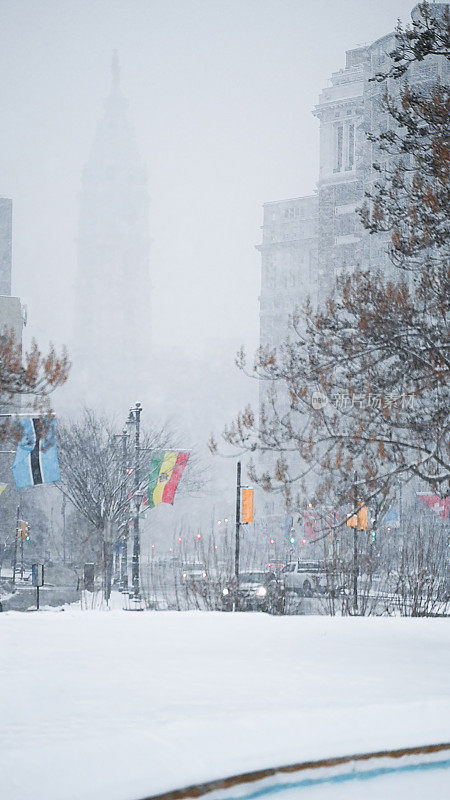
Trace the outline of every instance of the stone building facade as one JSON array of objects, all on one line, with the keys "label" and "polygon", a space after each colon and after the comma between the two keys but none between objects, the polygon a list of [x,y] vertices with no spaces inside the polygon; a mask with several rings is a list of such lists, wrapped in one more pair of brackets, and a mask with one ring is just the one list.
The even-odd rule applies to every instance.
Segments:
[{"label": "stone building facade", "polygon": [[323,90],[314,112],[320,123],[320,156],[318,185],[318,266],[316,295],[321,298],[331,288],[334,278],[342,269],[354,267],[363,261],[363,230],[356,211],[363,199],[363,177],[361,168],[365,158],[367,148],[364,127],[364,95],[366,48],[358,48],[347,52],[345,68],[331,76],[331,85]]},{"label": "stone building facade", "polygon": [[24,321],[24,314],[19,297],[11,297],[12,251],[12,200],[8,198],[0,198],[0,329],[8,328],[13,330],[17,342],[22,343],[22,332]]},{"label": "stone building facade", "polygon": [[[262,243],[256,247],[261,254],[260,345],[273,347],[290,337],[289,317],[295,307],[301,307],[308,296],[314,307],[327,297],[339,273],[351,270],[358,266],[388,273],[392,268],[387,252],[387,235],[370,235],[362,226],[357,209],[363,205],[365,194],[379,177],[372,166],[375,161],[381,164],[386,159],[367,138],[367,132],[378,133],[393,123],[381,106],[386,86],[370,79],[377,73],[387,70],[390,62],[389,55],[395,44],[394,31],[366,46],[346,51],[345,67],[332,74],[329,85],[322,90],[313,113],[319,121],[320,153],[316,195],[266,203],[263,208]],[[413,64],[408,70],[408,81],[422,88],[440,78],[448,82],[448,61],[443,57],[428,56],[424,61]],[[261,500],[261,517],[272,520],[272,535],[281,529],[286,511],[281,495],[262,495]],[[273,470],[274,454],[266,454],[259,465],[264,469]],[[260,382],[260,401],[264,401],[268,387],[267,383]],[[435,14],[442,14],[446,4],[437,3],[432,6]],[[283,394],[277,391],[278,407],[283,411]],[[394,94],[398,90],[394,82],[389,80],[389,91]],[[420,12],[416,5],[410,14],[414,20]]]},{"label": "stone building facade", "polygon": [[11,294],[12,247],[12,200],[8,198],[0,198],[0,295],[7,296]]},{"label": "stone building facade", "polygon": [[[382,164],[385,158],[367,138],[367,132],[378,133],[392,123],[382,107],[382,97],[386,86],[369,79],[389,67],[389,54],[394,47],[395,38],[393,31],[369,45],[347,51],[345,66],[331,76],[330,85],[323,89],[313,113],[319,121],[320,152],[317,195],[264,204],[263,241],[258,247],[261,253],[260,344],[275,344],[285,339],[288,332],[289,309],[302,304],[306,296],[315,304],[326,297],[339,273],[359,266],[387,272],[392,268],[387,253],[387,238],[382,235],[370,235],[362,226],[357,210],[363,204],[365,195],[378,177],[372,166],[374,160]],[[422,87],[439,79],[448,80],[448,61],[443,57],[428,56],[424,61],[413,64],[408,71],[408,81]],[[310,223],[310,230],[315,232],[312,237],[303,237],[300,221],[303,210]],[[440,15],[447,4],[436,3],[431,8]],[[410,14],[414,20],[420,12],[416,5]],[[389,80],[389,92],[396,92],[395,82]],[[291,279],[293,271],[298,277],[297,283]],[[306,252],[312,254],[309,263]]]},{"label": "stone building facade", "polygon": [[297,305],[307,298],[309,287],[315,286],[318,264],[318,196],[310,196],[264,204],[263,243],[256,248],[261,252],[262,262],[262,273],[260,303],[260,321],[261,343],[273,346],[279,345],[284,337],[287,321]]}]

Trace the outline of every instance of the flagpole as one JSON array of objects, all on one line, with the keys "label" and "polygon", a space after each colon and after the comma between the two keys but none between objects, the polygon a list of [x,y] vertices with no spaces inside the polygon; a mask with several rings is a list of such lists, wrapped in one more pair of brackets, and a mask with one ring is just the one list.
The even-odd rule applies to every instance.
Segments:
[{"label": "flagpole", "polygon": [[241,494],[241,462],[237,461],[236,484],[236,511],[235,534],[235,592],[234,609],[235,611],[239,610],[239,590],[240,546],[240,536]]},{"label": "flagpole", "polygon": [[[16,522],[16,526],[14,543],[13,560],[13,567],[12,584],[15,588],[16,567],[17,563],[17,542],[19,525],[20,513],[20,502],[17,507]],[[15,591],[15,589],[12,590]]]},{"label": "flagpole", "polygon": [[141,404],[137,402],[130,410],[130,421],[133,420],[135,427],[134,473],[134,490],[135,512],[133,525],[134,529],[132,567],[132,575],[133,597],[135,601],[140,601],[140,529],[140,517],[139,513],[140,497],[139,493],[140,485],[139,455],[140,447],[140,419],[142,408]]},{"label": "flagpole", "polygon": [[[126,526],[123,534],[121,551],[120,574],[121,591],[124,593],[128,592],[128,543],[129,525],[127,520]],[[122,444],[122,467],[124,478],[122,479],[126,480],[127,470],[127,460],[128,456],[127,447],[128,435],[126,425],[123,429],[121,436]]]}]

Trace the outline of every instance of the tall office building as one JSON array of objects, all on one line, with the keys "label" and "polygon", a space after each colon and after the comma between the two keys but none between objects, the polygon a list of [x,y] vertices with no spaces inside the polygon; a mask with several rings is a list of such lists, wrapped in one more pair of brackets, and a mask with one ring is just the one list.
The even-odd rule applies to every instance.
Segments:
[{"label": "tall office building", "polygon": [[12,200],[7,198],[0,198],[0,295],[7,296],[11,294],[11,280],[12,258]]},{"label": "tall office building", "polygon": [[7,198],[0,198],[0,329],[7,328],[14,331],[15,337],[18,343],[22,343],[22,332],[24,316],[19,298],[11,296],[12,250],[12,200]]},{"label": "tall office building", "polygon": [[150,344],[150,303],[148,208],[149,204],[146,174],[140,160],[134,134],[127,115],[127,102],[121,93],[118,56],[115,51],[112,62],[110,92],[104,103],[104,110],[98,125],[90,155],[82,176],[78,241],[78,266],[75,341],[72,349],[74,382],[86,401],[108,408],[133,402],[140,396],[141,386],[146,374]]}]

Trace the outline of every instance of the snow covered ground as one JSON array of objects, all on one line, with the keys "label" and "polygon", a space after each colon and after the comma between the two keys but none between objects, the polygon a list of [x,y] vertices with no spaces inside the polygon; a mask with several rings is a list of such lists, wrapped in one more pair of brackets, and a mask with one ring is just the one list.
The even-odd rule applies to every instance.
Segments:
[{"label": "snow covered ground", "polygon": [[[0,667],[1,793],[3,800],[95,800],[134,800],[172,788],[259,768],[330,756],[448,741],[450,737],[449,621],[441,619],[282,617],[254,614],[100,611],[67,610],[24,614],[11,612],[0,615]],[[346,789],[341,796],[357,797],[358,788]],[[359,787],[359,797],[373,796]],[[436,771],[431,779],[443,785]]]}]

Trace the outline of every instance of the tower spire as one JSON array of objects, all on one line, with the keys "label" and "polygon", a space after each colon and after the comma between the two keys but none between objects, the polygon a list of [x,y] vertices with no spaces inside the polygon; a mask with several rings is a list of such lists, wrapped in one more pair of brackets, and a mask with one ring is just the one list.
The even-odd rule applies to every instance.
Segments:
[{"label": "tower spire", "polygon": [[79,375],[79,386],[91,403],[102,402],[103,386],[108,385],[108,403],[125,402],[125,395],[132,391],[138,392],[141,381],[142,365],[145,361],[149,345],[149,306],[150,290],[148,270],[148,201],[146,177],[139,155],[132,127],[127,116],[127,102],[119,86],[119,54],[114,50],[111,61],[110,84],[82,180],[78,242],[77,308],[75,319],[74,365]]},{"label": "tower spire", "polygon": [[114,49],[113,52],[111,64],[111,92],[113,95],[118,94],[119,90],[120,72],[119,58],[117,49]]}]

